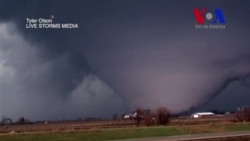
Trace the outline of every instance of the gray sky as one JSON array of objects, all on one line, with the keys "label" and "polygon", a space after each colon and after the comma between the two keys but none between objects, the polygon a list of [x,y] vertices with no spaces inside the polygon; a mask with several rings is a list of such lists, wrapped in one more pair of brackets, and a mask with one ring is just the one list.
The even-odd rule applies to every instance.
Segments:
[{"label": "gray sky", "polygon": [[[205,103],[204,109],[214,109],[233,110],[238,104],[246,105],[250,104],[246,99],[250,99],[249,92],[250,56],[249,42],[250,32],[250,21],[247,17],[250,13],[249,7],[250,3],[246,1],[220,0],[198,1],[192,0],[188,1],[180,0],[144,0],[84,1],[76,0],[72,1],[26,0],[22,1],[14,0],[0,0],[0,115],[15,118],[22,116],[32,119],[69,119],[81,117],[111,117],[115,113],[127,112],[137,107],[154,109],[159,106],[165,106],[174,112],[182,112]],[[226,29],[195,29],[196,20],[193,12],[193,8],[205,8],[214,15],[214,9],[220,8],[226,21]],[[78,23],[79,29],[25,29],[26,18],[48,18],[54,14],[53,23]],[[211,24],[211,21],[206,20],[205,24]]]}]

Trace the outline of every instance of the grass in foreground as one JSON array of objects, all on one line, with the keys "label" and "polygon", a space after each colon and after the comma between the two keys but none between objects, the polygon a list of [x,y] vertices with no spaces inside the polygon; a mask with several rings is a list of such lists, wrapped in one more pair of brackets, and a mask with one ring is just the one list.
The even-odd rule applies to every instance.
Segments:
[{"label": "grass in foreground", "polygon": [[134,128],[111,129],[94,129],[86,131],[65,132],[43,133],[16,134],[12,135],[4,135],[0,136],[0,141],[101,141],[110,140],[125,139],[134,138],[153,137],[168,136],[179,135],[190,134],[209,133],[218,132],[235,131],[239,131],[250,130],[250,123],[246,123],[228,124],[223,125],[212,123],[213,124],[195,125],[173,126],[146,127]]},{"label": "grass in foreground", "polygon": [[167,136],[185,134],[185,133],[173,127],[143,127],[139,128],[135,128],[115,129],[97,129],[89,131],[68,132],[43,133],[24,134],[8,135],[0,136],[0,140],[7,141],[37,141],[89,141],[98,141],[111,140],[122,139],[135,138],[150,137],[163,136]]}]

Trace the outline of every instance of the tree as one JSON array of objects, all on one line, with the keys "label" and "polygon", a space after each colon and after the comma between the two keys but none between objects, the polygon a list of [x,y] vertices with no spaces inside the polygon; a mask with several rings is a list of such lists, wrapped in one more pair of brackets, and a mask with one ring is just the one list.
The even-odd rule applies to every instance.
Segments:
[{"label": "tree", "polygon": [[152,112],[153,113],[149,113],[145,115],[144,120],[146,126],[151,126],[156,125],[157,121],[156,116],[156,114]]},{"label": "tree", "polygon": [[245,121],[249,122],[250,120],[250,107],[242,107],[238,108],[238,109],[235,114],[236,119],[241,122]]},{"label": "tree", "polygon": [[116,112],[113,116],[113,120],[117,120],[117,115]]},{"label": "tree", "polygon": [[27,119],[23,118],[25,117],[20,117],[16,122],[15,124],[32,124],[32,122]]},{"label": "tree", "polygon": [[140,123],[143,118],[144,113],[142,109],[138,108],[136,109],[136,113],[134,113],[134,117],[136,121],[136,126],[139,126]]},{"label": "tree", "polygon": [[167,108],[163,107],[159,107],[156,111],[157,121],[158,124],[165,125],[169,122],[170,117],[171,113],[170,112]]}]

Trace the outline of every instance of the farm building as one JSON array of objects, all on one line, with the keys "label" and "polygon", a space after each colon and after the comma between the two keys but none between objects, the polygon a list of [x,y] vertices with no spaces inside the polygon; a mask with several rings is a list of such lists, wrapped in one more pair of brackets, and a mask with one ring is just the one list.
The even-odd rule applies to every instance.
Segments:
[{"label": "farm building", "polygon": [[211,112],[198,112],[200,113],[195,113],[191,115],[191,118],[197,118],[208,117],[216,115],[215,114]]}]

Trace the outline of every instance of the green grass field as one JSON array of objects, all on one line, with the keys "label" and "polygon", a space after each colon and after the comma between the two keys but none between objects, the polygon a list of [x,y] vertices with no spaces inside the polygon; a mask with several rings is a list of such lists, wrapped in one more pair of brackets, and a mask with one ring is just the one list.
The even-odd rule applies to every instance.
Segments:
[{"label": "green grass field", "polygon": [[2,135],[0,137],[0,141],[97,141],[114,140],[121,139],[136,138],[151,137],[170,136],[177,135],[192,134],[207,133],[222,132],[239,131],[250,130],[250,123],[225,124],[222,125],[214,123],[199,125],[193,125],[173,126],[169,126],[147,127],[119,128],[109,129],[92,129],[84,131],[61,132],[38,133],[24,133],[20,134]]}]

